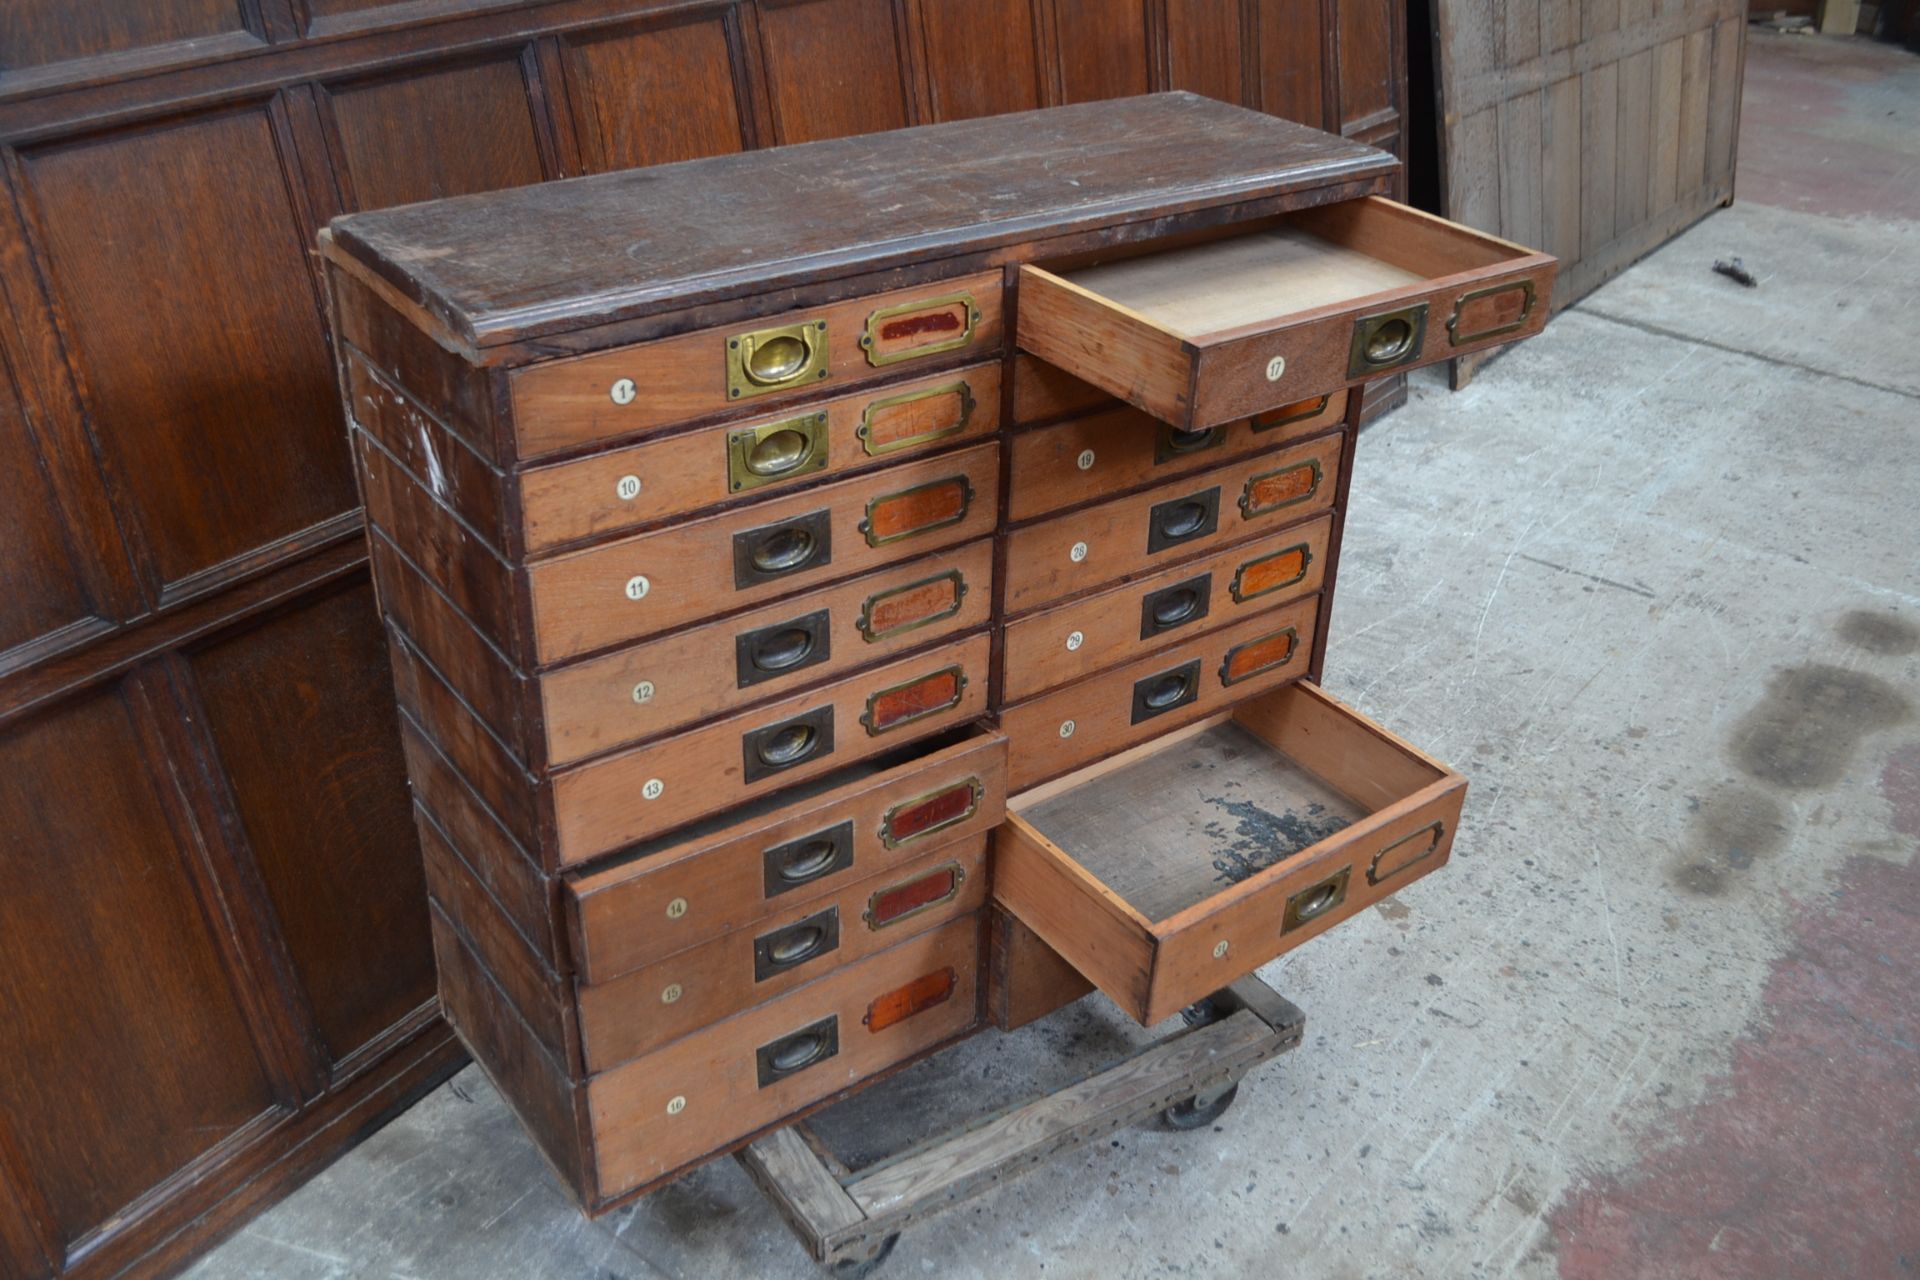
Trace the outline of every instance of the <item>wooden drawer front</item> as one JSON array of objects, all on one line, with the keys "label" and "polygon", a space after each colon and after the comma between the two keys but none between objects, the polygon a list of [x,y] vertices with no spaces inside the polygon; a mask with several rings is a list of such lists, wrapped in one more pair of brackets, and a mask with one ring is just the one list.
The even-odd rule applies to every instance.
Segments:
[{"label": "wooden drawer front", "polygon": [[1018,351],[1009,365],[1014,386],[1012,424],[1016,427],[1053,421],[1070,416],[1077,416],[1098,408],[1112,407],[1115,399],[1109,392],[1094,386],[1035,356]]},{"label": "wooden drawer front", "polygon": [[1004,614],[1014,616],[1122,578],[1217,549],[1271,529],[1279,529],[1332,506],[1338,487],[1342,433],[1334,434],[1174,481],[1147,491],[1055,517],[1008,533],[1003,586]]},{"label": "wooden drawer front", "polygon": [[1467,785],[1464,779],[1305,683],[1296,683],[1017,799],[995,845],[994,898],[1137,1019],[1150,1026],[1446,863]]},{"label": "wooden drawer front", "polygon": [[746,928],[725,934],[606,983],[582,987],[577,998],[586,1070],[601,1071],[873,955],[911,935],[977,911],[986,899],[985,857],[988,837],[984,834],[844,887],[835,894],[786,907]]},{"label": "wooden drawer front", "polygon": [[534,552],[683,514],[748,493],[758,494],[867,469],[994,433],[1000,420],[1000,365],[987,363],[795,408],[784,413],[675,434],[526,471],[517,478],[527,548]]},{"label": "wooden drawer front", "polygon": [[988,636],[979,634],[646,746],[634,748],[556,773],[551,781],[557,842],[562,863],[570,864],[651,836],[790,784],[825,773],[978,717],[987,707]]},{"label": "wooden drawer front", "polygon": [[1376,196],[1289,214],[1255,231],[1056,274],[1031,265],[1020,270],[1018,346],[1160,418],[1187,429],[1202,428],[1257,414],[1325,391],[1530,335],[1545,325],[1555,260]]},{"label": "wooden drawer front", "polygon": [[906,863],[996,827],[1004,811],[1006,740],[996,731],[974,726],[930,750],[894,754],[792,789],[632,852],[631,859],[568,881],[565,898],[574,958],[583,983],[606,983],[645,965],[727,933],[752,928],[791,904],[806,905],[862,879],[884,878]]},{"label": "wooden drawer front", "polygon": [[982,538],[973,543],[611,653],[557,669],[539,678],[549,759],[558,766],[833,678],[986,623],[992,604],[992,540]]},{"label": "wooden drawer front", "polygon": [[1018,620],[1006,626],[1001,697],[1005,703],[1017,702],[1143,653],[1229,625],[1253,613],[1320,590],[1333,517],[1324,515],[1275,534],[1157,572]]},{"label": "wooden drawer front", "polygon": [[1348,394],[1342,389],[1265,415],[1196,433],[1180,432],[1136,409],[1117,408],[1016,435],[1009,444],[1011,459],[1007,519],[1014,524],[1184,473],[1219,466],[1231,460],[1320,433],[1341,423]]},{"label": "wooden drawer front", "polygon": [[766,317],[590,355],[533,365],[512,375],[511,386],[518,456],[527,458],[743,407],[757,414],[800,397],[815,396],[927,362],[963,363],[970,355],[996,353],[1002,342],[1000,273],[985,273]]},{"label": "wooden drawer front", "polygon": [[958,1036],[976,1025],[979,917],[969,916],[903,941],[890,949],[595,1077],[586,1090],[602,1195],[612,1196],[719,1152],[814,1102],[839,1094],[886,1068]]},{"label": "wooden drawer front", "polygon": [[1246,697],[1304,675],[1311,652],[1319,602],[1312,598],[1253,616],[1227,628],[1177,644],[1003,710],[1000,722],[1009,739],[1009,791],[1015,795],[1039,782],[1171,730]]},{"label": "wooden drawer front", "polygon": [[766,501],[538,563],[529,568],[538,659],[544,664],[664,631],[978,537],[995,526],[999,445],[991,443]]}]

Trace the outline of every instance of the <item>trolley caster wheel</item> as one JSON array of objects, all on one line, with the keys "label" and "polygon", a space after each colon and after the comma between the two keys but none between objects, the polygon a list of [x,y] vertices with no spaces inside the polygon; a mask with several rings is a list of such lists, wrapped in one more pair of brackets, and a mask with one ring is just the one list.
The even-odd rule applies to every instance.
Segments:
[{"label": "trolley caster wheel", "polygon": [[887,1236],[875,1246],[862,1253],[839,1258],[824,1267],[825,1273],[837,1280],[863,1280],[879,1269],[890,1256],[899,1240],[899,1232]]},{"label": "trolley caster wheel", "polygon": [[1236,1080],[1222,1088],[1198,1094],[1175,1103],[1162,1112],[1162,1118],[1169,1127],[1176,1130],[1195,1130],[1207,1127],[1224,1114],[1232,1105],[1236,1098],[1239,1085]]}]

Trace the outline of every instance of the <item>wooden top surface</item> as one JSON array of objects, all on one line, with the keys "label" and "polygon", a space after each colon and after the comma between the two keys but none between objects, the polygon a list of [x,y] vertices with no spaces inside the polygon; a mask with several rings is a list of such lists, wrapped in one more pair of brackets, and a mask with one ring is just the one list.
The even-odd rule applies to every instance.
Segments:
[{"label": "wooden top surface", "polygon": [[1187,93],[1169,93],[1054,108],[736,154],[346,216],[332,221],[327,253],[359,261],[425,309],[467,346],[485,347],[765,290],[808,278],[851,274],[1181,211],[1389,174],[1398,162],[1385,152],[1313,129]]}]

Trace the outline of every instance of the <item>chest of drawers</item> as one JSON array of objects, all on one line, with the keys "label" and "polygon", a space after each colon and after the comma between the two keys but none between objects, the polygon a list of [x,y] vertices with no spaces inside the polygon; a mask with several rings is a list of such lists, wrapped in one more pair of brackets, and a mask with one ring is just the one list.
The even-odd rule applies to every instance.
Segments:
[{"label": "chest of drawers", "polygon": [[1528,334],[1544,322],[1553,260],[1384,201],[1393,158],[1361,145],[1189,95],[1168,94],[786,148],[348,217],[324,235],[336,345],[426,861],[445,1013],[583,1207],[599,1212],[959,1038],[1072,993],[1070,968],[1145,1023],[1166,1017],[1445,862],[1466,782],[1318,691],[1367,380]]}]

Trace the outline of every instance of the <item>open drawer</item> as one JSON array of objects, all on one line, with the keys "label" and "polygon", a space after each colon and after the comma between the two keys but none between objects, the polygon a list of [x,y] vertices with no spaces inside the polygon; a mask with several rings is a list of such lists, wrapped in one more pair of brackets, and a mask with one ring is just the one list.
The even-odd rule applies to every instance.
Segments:
[{"label": "open drawer", "polygon": [[1202,430],[1390,373],[1531,335],[1544,326],[1557,260],[1379,197],[1370,197],[1295,213],[1219,238],[1093,265],[1054,270],[1021,268],[1017,322],[1018,346],[1184,430]]},{"label": "open drawer", "polygon": [[1445,863],[1450,851],[1467,781],[1308,684],[1298,682],[1013,798],[994,849],[993,896],[1139,1022],[1151,1026]]}]

